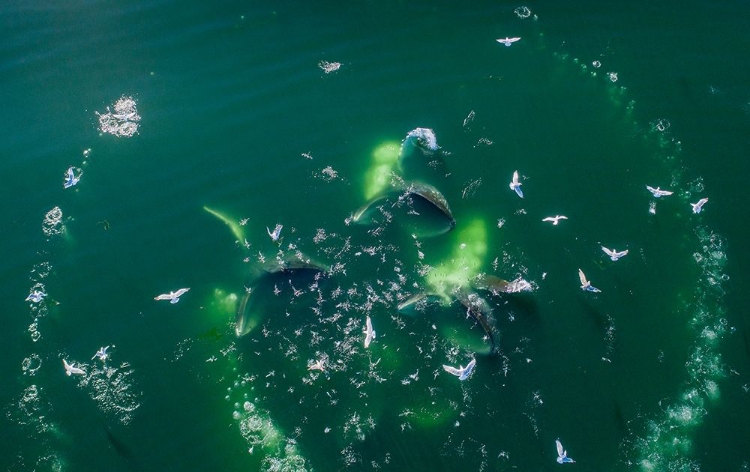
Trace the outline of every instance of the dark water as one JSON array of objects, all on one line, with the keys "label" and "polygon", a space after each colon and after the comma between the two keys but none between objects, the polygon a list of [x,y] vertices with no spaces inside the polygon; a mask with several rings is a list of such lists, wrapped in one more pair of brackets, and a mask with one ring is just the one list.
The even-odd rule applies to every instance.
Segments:
[{"label": "dark water", "polygon": [[[749,470],[750,327],[745,316],[746,220],[743,215],[750,102],[745,28],[750,17],[747,4],[691,1],[665,4],[480,4],[450,8],[399,1],[341,5],[67,2],[7,4],[0,13],[5,33],[0,53],[5,176],[3,382],[2,468],[10,470],[546,470]],[[389,182],[420,181],[442,192],[457,222],[450,232],[439,212],[395,192],[366,225],[350,218],[377,191],[376,176]],[[531,282],[532,292],[494,295],[478,288],[478,274]],[[275,260],[298,261],[301,256],[326,266],[324,277],[311,272],[264,275]],[[484,297],[483,315],[497,344],[492,348],[483,327],[453,298],[471,293]],[[398,313],[397,305],[411,295],[435,292],[446,301],[413,314]],[[114,136],[99,124],[102,115],[137,128],[133,136]],[[439,148],[429,150],[406,135],[419,128],[432,129]],[[477,368],[462,382],[441,367],[465,365],[473,358]],[[176,305],[152,298],[182,287],[191,288]],[[555,444],[558,437],[576,464],[557,465]],[[579,267],[602,293],[580,291]],[[521,175],[523,200],[507,187],[515,170]],[[366,349],[362,330],[369,316],[377,335]],[[600,248],[629,249],[628,255],[613,263]],[[61,184],[69,166],[82,179],[70,189]],[[62,359],[83,368],[86,374],[66,376]],[[645,185],[675,191],[656,201]],[[106,363],[91,358],[101,346],[111,346]],[[39,304],[23,300],[35,289],[48,294]],[[701,214],[693,214],[689,203],[710,198]],[[555,227],[541,219],[559,214],[569,217]],[[235,336],[240,305],[246,332]],[[266,233],[283,224],[279,244]],[[494,39],[522,37],[509,48]],[[130,116],[114,106],[131,99]],[[307,369],[321,359],[325,372]]]}]

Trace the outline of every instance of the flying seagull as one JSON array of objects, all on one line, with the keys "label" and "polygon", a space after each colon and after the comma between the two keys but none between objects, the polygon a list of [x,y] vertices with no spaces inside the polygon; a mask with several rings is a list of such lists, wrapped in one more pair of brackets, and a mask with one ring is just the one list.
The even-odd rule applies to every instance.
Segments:
[{"label": "flying seagull", "polygon": [[472,359],[465,367],[459,365],[459,368],[457,368],[447,365],[442,366],[445,371],[449,373],[458,377],[462,381],[469,377],[470,374],[472,373],[476,363],[476,359]]},{"label": "flying seagull", "polygon": [[43,292],[38,290],[34,290],[29,294],[25,300],[26,301],[30,301],[34,303],[39,303],[47,294]]},{"label": "flying seagull", "polygon": [[364,348],[368,348],[371,342],[376,336],[376,331],[374,331],[372,325],[371,320],[369,316],[367,316],[366,321],[366,328],[362,331],[365,335]]},{"label": "flying seagull", "polygon": [[324,371],[325,369],[324,363],[324,359],[320,359],[315,362],[309,365],[307,369],[311,371],[314,370]]},{"label": "flying seagull", "polygon": [[600,292],[602,291],[592,286],[590,282],[587,280],[585,275],[580,268],[578,270],[579,278],[581,282],[581,289],[585,291],[595,292]]},{"label": "flying seagull", "polygon": [[556,446],[558,455],[557,460],[558,464],[571,463],[575,463],[575,461],[567,456],[567,452],[564,449],[559,439],[556,439]]},{"label": "flying seagull", "polygon": [[547,217],[542,220],[544,222],[552,222],[553,225],[558,225],[559,221],[559,220],[563,219],[567,220],[568,219],[566,216],[562,215],[557,215],[553,217]]},{"label": "flying seagull", "polygon": [[91,359],[93,360],[93,359],[97,358],[103,362],[107,360],[109,356],[106,351],[111,346],[107,346],[105,347],[101,347],[95,354]]},{"label": "flying seagull", "polygon": [[67,376],[71,376],[72,374],[79,375],[85,375],[85,371],[79,368],[74,365],[68,364],[66,360],[64,358],[62,361],[65,369],[66,373]]},{"label": "flying seagull", "polygon": [[658,198],[664,196],[672,195],[673,193],[672,191],[662,190],[659,187],[655,188],[651,187],[647,185],[646,188],[652,193],[655,198]]},{"label": "flying seagull", "polygon": [[512,43],[519,41],[522,38],[518,37],[505,37],[507,38],[497,39],[495,40],[500,43],[505,45],[506,47],[510,47]]},{"label": "flying seagull", "polygon": [[176,291],[171,291],[167,294],[161,294],[154,298],[156,300],[170,300],[170,303],[174,304],[178,302],[180,297],[185,293],[191,289],[188,288],[182,288]]},{"label": "flying seagull", "polygon": [[278,241],[280,237],[280,233],[283,227],[284,226],[280,224],[276,224],[275,228],[272,232],[267,226],[267,231],[269,235],[273,241]]},{"label": "flying seagull", "polygon": [[523,193],[520,187],[521,187],[522,183],[520,183],[518,179],[519,179],[518,171],[514,171],[513,175],[513,179],[509,185],[510,189],[515,191],[518,195],[519,197],[523,198]]},{"label": "flying seagull", "polygon": [[697,214],[701,212],[704,205],[708,202],[708,198],[702,198],[696,203],[691,203],[692,209],[693,209],[693,213]]},{"label": "flying seagull", "polygon": [[67,171],[64,183],[64,188],[66,189],[75,185],[79,182],[80,178],[80,174],[79,176],[75,176],[74,172],[73,167],[69,167]]},{"label": "flying seagull", "polygon": [[607,247],[602,246],[602,250],[610,257],[612,261],[616,261],[620,258],[628,254],[628,250],[621,251],[619,252],[615,250],[606,248]]}]

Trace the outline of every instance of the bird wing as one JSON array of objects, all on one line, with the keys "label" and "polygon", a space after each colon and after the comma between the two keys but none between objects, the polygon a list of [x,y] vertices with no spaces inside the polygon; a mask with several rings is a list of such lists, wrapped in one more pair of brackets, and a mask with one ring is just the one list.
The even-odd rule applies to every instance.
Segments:
[{"label": "bird wing", "polygon": [[616,252],[617,257],[622,257],[628,254],[629,250],[626,249],[626,250],[621,251],[617,253]]},{"label": "bird wing", "polygon": [[609,249],[603,246],[602,245],[602,249],[609,257],[615,256],[617,255],[615,251]]},{"label": "bird wing", "polygon": [[562,458],[563,457],[565,456],[565,451],[561,443],[558,438],[558,440],[556,440],[556,445],[558,456]]},{"label": "bird wing", "polygon": [[175,298],[176,297],[179,297],[191,289],[189,288],[182,288],[178,290],[174,293]]},{"label": "bird wing", "polygon": [[173,294],[171,293],[169,294],[161,294],[154,298],[154,300],[170,300],[173,298]]},{"label": "bird wing", "polygon": [[581,282],[582,285],[587,285],[588,282],[585,275],[580,268],[578,270],[579,278]]},{"label": "bird wing", "polygon": [[652,194],[657,195],[659,192],[660,191],[650,186],[646,185],[646,187]]},{"label": "bird wing", "polygon": [[442,366],[445,371],[453,375],[458,376],[460,377],[462,374],[459,370],[454,367],[448,365],[444,365]]},{"label": "bird wing", "polygon": [[546,217],[541,221],[545,222],[549,222],[547,221],[554,222],[555,220],[555,218],[553,217]]},{"label": "bird wing", "polygon": [[512,181],[514,185],[518,185],[519,183],[519,176],[518,171],[514,171]]},{"label": "bird wing", "polygon": [[459,369],[460,373],[460,377],[458,377],[462,380],[466,379],[470,375],[474,368],[476,363],[476,359],[472,359],[466,367],[461,367],[463,368]]}]

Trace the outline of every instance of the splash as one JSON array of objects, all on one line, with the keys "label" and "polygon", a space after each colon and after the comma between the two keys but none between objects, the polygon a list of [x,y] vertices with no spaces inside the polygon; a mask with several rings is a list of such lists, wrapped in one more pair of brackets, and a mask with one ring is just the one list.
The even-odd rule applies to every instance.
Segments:
[{"label": "splash", "polygon": [[101,132],[111,134],[118,137],[131,137],[137,133],[141,116],[137,113],[135,100],[131,97],[123,96],[113,104],[114,112],[107,106],[107,112],[102,114],[97,112],[99,123],[99,128]]},{"label": "splash", "polygon": [[329,74],[333,72],[338,71],[341,67],[342,64],[339,62],[320,61],[317,66],[322,70],[323,70],[325,74]]},{"label": "splash", "polygon": [[65,233],[65,227],[63,223],[63,214],[61,209],[56,206],[45,215],[42,227],[43,233],[49,238]]}]

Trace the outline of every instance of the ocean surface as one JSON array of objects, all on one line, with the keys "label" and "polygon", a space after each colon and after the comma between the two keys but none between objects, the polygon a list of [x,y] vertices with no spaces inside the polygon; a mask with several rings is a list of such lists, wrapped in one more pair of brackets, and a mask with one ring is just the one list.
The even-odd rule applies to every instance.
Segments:
[{"label": "ocean surface", "polygon": [[[429,2],[321,2],[87,1],[6,1],[0,12],[4,35],[0,48],[2,155],[2,348],[0,469],[15,471],[314,470],[545,471],[560,467],[588,471],[746,471],[750,469],[750,329],[747,312],[747,187],[750,126],[750,3],[737,1],[471,3],[446,6]],[[444,369],[473,362],[476,366],[464,381]],[[176,304],[154,297],[189,287]],[[599,292],[582,290],[579,269]],[[615,262],[601,248],[629,251]],[[523,199],[509,187],[516,170]],[[674,192],[656,199],[646,186]],[[690,205],[708,197],[700,214]],[[367,319],[375,334],[366,346]],[[566,215],[557,225],[541,220]]]}]

